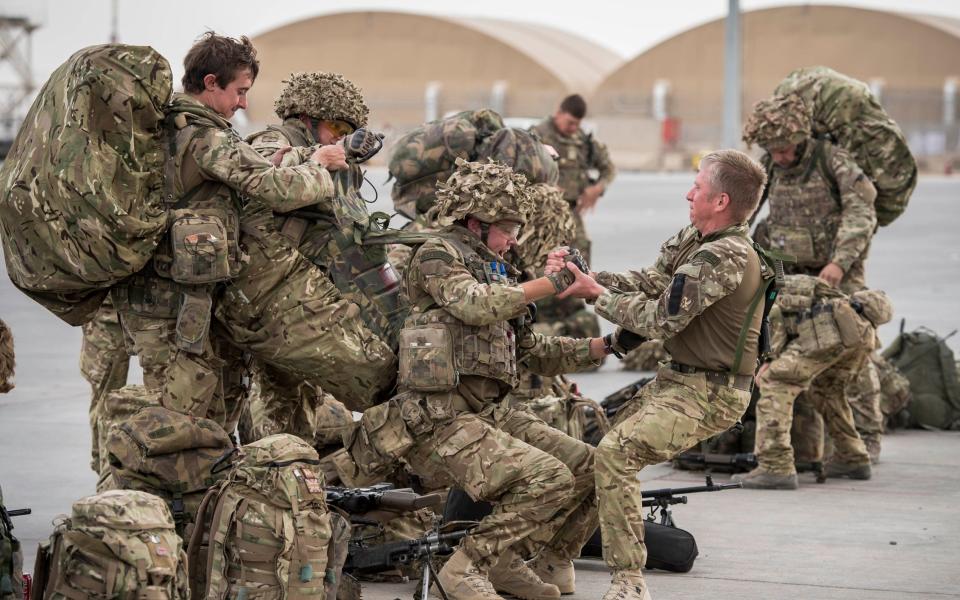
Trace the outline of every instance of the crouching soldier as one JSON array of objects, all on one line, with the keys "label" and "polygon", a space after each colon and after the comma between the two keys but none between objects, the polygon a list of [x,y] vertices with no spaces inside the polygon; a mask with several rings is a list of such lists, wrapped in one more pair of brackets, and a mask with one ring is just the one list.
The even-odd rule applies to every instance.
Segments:
[{"label": "crouching soldier", "polygon": [[[501,256],[515,245],[532,207],[526,178],[497,163],[468,163],[458,159],[456,171],[439,190],[432,217],[444,228],[416,250],[405,273],[403,286],[413,308],[400,334],[400,394],[387,403],[367,410],[348,444],[357,463],[366,469],[402,457],[419,476],[443,473],[474,498],[493,503],[493,513],[482,519],[439,573],[438,579],[452,599],[498,599],[497,591],[529,599],[551,599],[574,591],[572,560],[596,527],[592,448],[551,427],[529,413],[512,408],[503,398],[518,382],[518,364],[547,376],[594,366],[605,354],[602,338],[575,339],[534,334],[525,322],[528,304],[563,290],[573,278],[560,274],[516,284],[517,271]],[[538,559],[529,565],[523,561],[536,555]]]},{"label": "crouching soldier", "polygon": [[853,416],[845,391],[863,367],[875,345],[876,327],[890,320],[892,308],[885,294],[874,290],[861,290],[849,296],[816,277],[805,275],[788,275],[771,316],[774,359],[762,366],[756,379],[762,395],[756,406],[757,424],[755,449],[759,466],[749,473],[733,476],[748,488],[797,489],[798,483],[791,438],[794,402],[801,393],[822,416],[835,448],[833,457],[825,468],[826,476],[866,480],[871,477],[870,456],[854,425]]}]

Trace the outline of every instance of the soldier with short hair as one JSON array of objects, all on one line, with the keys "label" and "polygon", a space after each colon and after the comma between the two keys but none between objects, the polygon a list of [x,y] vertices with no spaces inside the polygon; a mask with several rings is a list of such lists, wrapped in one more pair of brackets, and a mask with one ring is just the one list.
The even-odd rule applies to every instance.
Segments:
[{"label": "soldier with short hair", "polygon": [[[503,398],[518,382],[518,364],[547,376],[593,366],[606,353],[601,339],[547,337],[531,332],[526,322],[528,303],[556,294],[573,278],[557,274],[516,284],[517,272],[502,257],[516,243],[531,210],[527,179],[498,163],[469,163],[458,158],[456,171],[437,191],[438,202],[429,216],[443,228],[416,250],[405,272],[403,286],[412,307],[400,335],[400,395],[365,412],[348,446],[358,466],[369,470],[402,458],[416,474],[443,473],[474,498],[492,502],[493,510],[465,539],[437,576],[449,596],[456,599],[497,599],[495,589],[529,599],[559,599],[561,586],[569,593],[574,592],[573,560],[595,529],[592,448],[548,426],[531,414],[514,408]],[[544,570],[535,574],[523,560],[539,553]]]},{"label": "soldier with short hair", "polygon": [[662,339],[673,361],[660,365],[655,378],[631,400],[640,407],[605,435],[595,453],[596,484],[604,559],[613,571],[612,584],[603,599],[609,600],[645,599],[651,597],[641,571],[646,559],[641,491],[638,474],[644,466],[668,460],[699,442],[729,428],[743,415],[749,403],[757,360],[763,297],[774,274],[770,265],[758,255],[749,236],[746,221],[757,207],[766,177],[762,167],[739,150],[721,150],[704,156],[694,183],[687,195],[691,223],[665,243],[653,268],[623,273],[583,273],[572,263],[566,263],[564,250],[551,253],[546,272],[559,272],[566,267],[577,279],[563,293],[595,301],[595,311],[620,327],[608,343],[619,351],[628,351],[647,339]]},{"label": "soldier with short hair", "polygon": [[788,275],[771,314],[772,346],[771,360],[760,368],[757,379],[761,394],[756,406],[757,426],[755,448],[759,466],[748,473],[733,476],[749,488],[776,489],[797,489],[798,482],[791,442],[794,402],[800,394],[822,416],[834,446],[834,454],[824,469],[827,476],[865,480],[871,477],[870,458],[863,442],[855,429],[853,415],[846,396],[846,389],[862,369],[874,346],[876,327],[892,317],[892,309],[883,292],[864,290],[847,295],[816,277],[805,275]]}]

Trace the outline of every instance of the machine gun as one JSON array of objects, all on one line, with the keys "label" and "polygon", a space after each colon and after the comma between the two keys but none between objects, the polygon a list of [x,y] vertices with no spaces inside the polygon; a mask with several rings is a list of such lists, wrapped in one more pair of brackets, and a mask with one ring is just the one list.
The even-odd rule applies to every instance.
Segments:
[{"label": "machine gun", "polygon": [[391,483],[381,483],[368,487],[354,488],[332,487],[325,487],[327,505],[340,509],[351,515],[359,515],[376,511],[406,512],[419,510],[425,508],[438,506],[442,501],[442,497],[438,494],[419,495],[409,488],[396,489]]},{"label": "machine gun", "polygon": [[731,489],[743,488],[742,483],[714,484],[711,474],[706,474],[705,479],[705,485],[680,488],[666,488],[642,491],[642,506],[650,509],[650,513],[647,518],[648,521],[655,521],[658,512],[659,514],[659,524],[670,527],[676,527],[672,514],[671,506],[677,504],[686,504],[688,500],[685,494],[689,494],[705,492],[716,492]]},{"label": "machine gun", "polygon": [[[676,464],[681,468],[695,470],[716,468],[721,471],[726,472],[750,471],[758,466],[758,461],[755,453],[736,453],[732,454],[712,453],[699,453],[685,452],[674,458]],[[816,483],[824,483],[826,479],[822,461],[795,461],[795,468],[798,473],[807,472],[813,472],[816,476]]]}]

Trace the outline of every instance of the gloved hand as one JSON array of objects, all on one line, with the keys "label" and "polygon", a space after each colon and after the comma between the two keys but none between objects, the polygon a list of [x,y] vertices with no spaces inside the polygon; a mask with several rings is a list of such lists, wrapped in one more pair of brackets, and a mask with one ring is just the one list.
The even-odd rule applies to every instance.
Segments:
[{"label": "gloved hand", "polygon": [[641,345],[647,339],[631,331],[618,327],[614,333],[604,336],[604,344],[605,348],[609,348],[618,358],[623,358],[623,356]]},{"label": "gloved hand", "polygon": [[372,131],[365,128],[360,128],[344,138],[342,142],[344,146],[349,162],[360,163],[365,162],[374,156],[382,147],[382,141],[385,137],[384,134]]}]

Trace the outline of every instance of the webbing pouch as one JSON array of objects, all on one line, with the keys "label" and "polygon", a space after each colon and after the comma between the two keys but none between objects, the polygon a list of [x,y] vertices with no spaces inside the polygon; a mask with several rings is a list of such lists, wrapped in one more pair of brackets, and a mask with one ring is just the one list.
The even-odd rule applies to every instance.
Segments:
[{"label": "webbing pouch", "polygon": [[783,252],[794,256],[798,265],[805,266],[814,266],[818,263],[812,235],[808,229],[800,227],[790,227],[769,225],[769,237],[772,245]]},{"label": "webbing pouch", "polygon": [[194,354],[202,354],[205,341],[209,332],[212,309],[212,299],[207,291],[193,291],[183,293],[179,312],[177,316],[176,333],[176,341],[177,347],[186,352]]},{"label": "webbing pouch", "polygon": [[175,218],[170,230],[172,249],[172,261],[170,269],[170,277],[175,281],[187,284],[204,284],[228,280],[231,275],[229,256],[230,248],[226,226],[220,218],[214,215],[181,214]]},{"label": "webbing pouch", "polygon": [[399,383],[402,388],[426,392],[439,392],[451,390],[460,382],[454,358],[453,336],[447,327],[442,324],[429,324],[404,328],[400,333],[399,348]]}]

